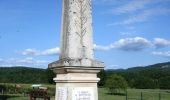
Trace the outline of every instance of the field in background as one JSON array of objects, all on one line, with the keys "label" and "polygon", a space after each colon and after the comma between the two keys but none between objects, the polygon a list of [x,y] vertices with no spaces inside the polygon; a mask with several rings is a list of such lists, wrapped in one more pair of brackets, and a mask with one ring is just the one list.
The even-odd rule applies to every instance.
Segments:
[{"label": "field in background", "polygon": [[107,89],[103,88],[99,88],[99,100],[170,100],[170,90],[166,90],[150,89],[128,89],[127,91],[127,95],[125,92],[125,95],[109,95],[107,91]]},{"label": "field in background", "polygon": [[[110,95],[107,90],[108,89],[103,88],[99,88],[99,100],[170,100],[170,90],[164,90],[148,89],[128,89],[127,92],[127,97],[125,92],[125,95]],[[23,93],[15,94],[10,94],[8,93],[4,94],[4,96],[1,94],[1,90],[0,92],[0,100],[4,100],[2,99],[1,99],[3,96],[5,99],[5,95],[8,99],[6,100],[29,100],[29,97]],[[48,85],[45,84],[41,86],[48,87],[49,89],[50,94],[54,94],[53,95],[53,96],[51,95],[51,100],[54,100],[55,85]],[[27,89],[32,89],[31,84],[20,84],[21,86],[24,90],[25,91]],[[8,85],[16,85],[14,84],[5,84]]]}]

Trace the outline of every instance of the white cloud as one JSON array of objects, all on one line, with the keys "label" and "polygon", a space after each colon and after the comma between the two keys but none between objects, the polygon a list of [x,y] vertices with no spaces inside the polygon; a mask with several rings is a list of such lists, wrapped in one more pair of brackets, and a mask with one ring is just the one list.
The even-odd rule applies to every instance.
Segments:
[{"label": "white cloud", "polygon": [[[100,45],[94,44],[94,49],[96,50],[103,51],[107,51],[111,49],[117,49],[125,51],[139,51],[143,50],[147,48],[154,48],[152,47],[161,48],[170,46],[170,41],[162,38],[156,38],[152,41],[142,37],[135,37],[133,38],[124,38],[109,44],[110,45]],[[58,55],[59,55],[60,51],[59,47],[55,47],[57,48],[46,49],[48,50],[39,51],[34,49],[27,49],[20,52],[19,53],[23,55],[26,55],[41,56]]]},{"label": "white cloud", "polygon": [[118,41],[112,44],[112,47],[115,48],[116,48],[127,51],[139,51],[151,46],[152,46],[151,42],[148,40],[144,38],[140,37],[137,37],[133,38],[129,38],[121,39]]},{"label": "white cloud", "polygon": [[115,7],[108,11],[108,13],[115,14],[124,14],[126,17],[128,14],[128,18],[120,21],[121,22],[115,22],[108,24],[109,26],[112,25],[126,25],[142,22],[148,21],[148,19],[153,18],[155,16],[166,14],[170,12],[170,9],[167,8],[163,6],[159,6],[162,4],[169,2],[170,0],[129,0],[128,2],[126,1],[121,1],[123,2],[122,4],[117,6],[118,7]]},{"label": "white cloud", "polygon": [[46,55],[44,56],[49,55],[57,55],[61,52],[60,51],[59,47],[54,48],[48,49],[46,50],[41,52],[40,55]]},{"label": "white cloud", "polygon": [[112,13],[114,14],[117,13],[115,14],[120,13],[136,13],[137,11],[144,10],[149,8],[148,5],[158,4],[162,3],[166,3],[166,2],[170,1],[170,0],[129,0],[129,2],[121,1],[124,2],[123,4],[117,7],[112,9],[111,12]]},{"label": "white cloud", "polygon": [[93,0],[94,2],[94,4],[105,5],[112,5],[116,4],[121,3],[121,0]]},{"label": "white cloud", "polygon": [[26,50],[19,52],[23,55],[37,55],[38,51],[34,49],[26,49]]},{"label": "white cloud", "polygon": [[155,38],[153,44],[154,42],[154,44],[156,48],[160,48],[170,46],[170,41],[162,38]]},{"label": "white cloud", "polygon": [[135,15],[133,15],[127,19],[124,20],[120,22],[117,22],[110,24],[107,25],[127,25],[136,23],[143,22],[147,21],[149,18],[153,18],[153,16],[156,16],[166,14],[170,12],[170,9],[164,8],[151,8],[153,9],[149,9],[142,11],[142,12]]},{"label": "white cloud", "polygon": [[115,42],[114,42],[111,44],[107,46],[103,46],[97,45],[96,44],[95,49],[100,50],[104,50],[102,51],[113,49],[118,49],[126,51],[140,51],[148,47],[151,47],[152,45],[152,43],[148,40],[144,38],[140,37],[135,37],[133,38],[129,38],[121,39]]},{"label": "white cloud", "polygon": [[126,4],[113,9],[112,12],[115,13],[115,12],[118,13],[127,13],[136,11],[144,8],[146,4],[152,3],[150,2],[152,1],[153,3],[153,0],[134,0],[130,1],[130,2]]},{"label": "white cloud", "polygon": [[120,32],[120,35],[130,35],[134,33],[124,32]]},{"label": "white cloud", "polygon": [[100,50],[104,51],[109,50],[112,48],[109,44],[109,46],[104,46],[93,44],[95,45],[93,45],[95,50]]},{"label": "white cloud", "polygon": [[48,50],[39,51],[35,49],[28,49],[18,52],[23,55],[27,55],[40,56],[45,56],[54,55],[58,55],[60,52],[60,50],[57,46],[56,48],[46,49]]},{"label": "white cloud", "polygon": [[50,63],[50,61],[42,60],[37,60],[31,57],[27,57],[25,58],[16,58],[4,59],[1,63],[0,61],[0,66],[23,66],[38,67],[47,67],[48,63]]},{"label": "white cloud", "polygon": [[170,51],[166,51],[164,52],[152,52],[153,55],[163,56],[166,57],[170,57]]},{"label": "white cloud", "polygon": [[152,48],[156,47],[157,48],[161,48],[170,46],[170,41],[167,40],[162,38],[156,38],[152,41],[142,37],[136,37],[132,38],[127,38],[121,39],[110,44],[105,46],[100,45],[96,45],[95,43],[94,48],[96,50],[106,51],[112,49],[117,49],[125,51],[140,51],[148,48]]},{"label": "white cloud", "polygon": [[28,58],[20,59],[14,59],[15,62],[20,63],[33,63],[33,58],[31,57],[26,57]]}]

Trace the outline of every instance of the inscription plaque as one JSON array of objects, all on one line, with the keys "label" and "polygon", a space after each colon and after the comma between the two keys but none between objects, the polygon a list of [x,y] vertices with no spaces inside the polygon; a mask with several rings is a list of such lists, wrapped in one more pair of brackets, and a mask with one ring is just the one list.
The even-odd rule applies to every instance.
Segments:
[{"label": "inscription plaque", "polygon": [[57,96],[57,100],[67,100],[67,88],[63,87],[58,87]]},{"label": "inscription plaque", "polygon": [[74,88],[73,91],[72,96],[72,100],[94,100],[94,93],[93,88],[87,87],[82,87],[80,88]]}]

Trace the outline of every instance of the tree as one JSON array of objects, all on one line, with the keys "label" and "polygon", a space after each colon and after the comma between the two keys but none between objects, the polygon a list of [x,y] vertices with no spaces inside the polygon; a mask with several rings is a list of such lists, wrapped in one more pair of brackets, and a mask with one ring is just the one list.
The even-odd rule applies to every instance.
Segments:
[{"label": "tree", "polygon": [[46,70],[47,80],[48,78],[48,83],[53,84],[55,83],[53,79],[54,77],[55,79],[56,75],[53,71],[48,68]]},{"label": "tree", "polygon": [[100,79],[99,83],[98,81],[98,86],[102,87],[103,86],[104,86],[106,79],[106,74],[105,70],[101,70],[97,75]]},{"label": "tree", "polygon": [[136,77],[134,80],[133,87],[140,89],[153,89],[157,88],[157,80],[153,80],[152,78],[146,77],[141,75],[141,76]]},{"label": "tree", "polygon": [[161,89],[170,89],[170,76],[166,76],[168,77],[163,77],[159,79],[159,83],[161,84],[159,84]]},{"label": "tree", "polygon": [[105,87],[108,88],[110,93],[113,94],[120,92],[120,90],[125,90],[128,86],[127,82],[123,77],[119,75],[114,74],[112,75],[111,76],[107,78],[106,82]]}]

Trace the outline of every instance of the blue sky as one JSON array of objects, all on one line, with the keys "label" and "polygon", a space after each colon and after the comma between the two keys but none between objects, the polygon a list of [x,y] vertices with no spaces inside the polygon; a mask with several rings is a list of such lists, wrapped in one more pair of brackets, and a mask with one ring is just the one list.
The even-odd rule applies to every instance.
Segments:
[{"label": "blue sky", "polygon": [[[93,0],[93,28],[94,38],[95,58],[104,62],[106,66],[106,69],[127,68],[137,66],[149,65],[151,64],[170,61],[170,6],[170,0]],[[0,66],[10,66],[21,65],[33,67],[43,68],[47,68],[47,64],[52,62],[58,60],[59,53],[61,20],[61,0],[0,0]]]}]

